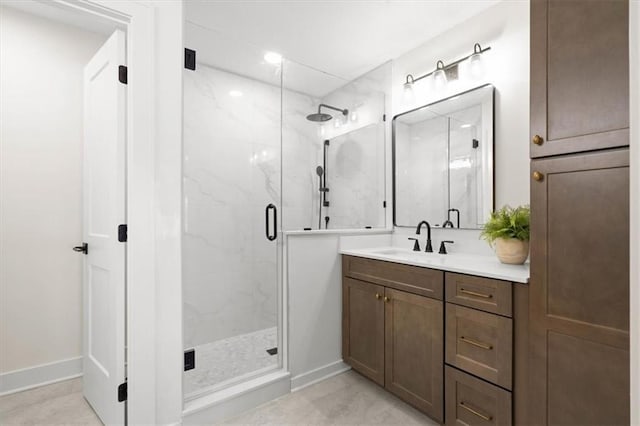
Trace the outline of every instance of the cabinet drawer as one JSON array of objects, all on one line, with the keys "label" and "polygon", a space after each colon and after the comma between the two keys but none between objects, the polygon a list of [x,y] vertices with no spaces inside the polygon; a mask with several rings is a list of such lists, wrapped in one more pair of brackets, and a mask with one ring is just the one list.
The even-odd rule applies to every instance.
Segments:
[{"label": "cabinet drawer", "polygon": [[468,374],[446,365],[445,370],[445,414],[447,426],[486,425],[512,425],[512,396],[510,392],[485,382]]},{"label": "cabinet drawer", "polygon": [[445,359],[447,363],[508,389],[512,389],[512,319],[446,303],[446,330]]},{"label": "cabinet drawer", "polygon": [[445,275],[446,301],[453,303],[478,309],[489,312],[511,317],[512,315],[512,285],[510,282],[473,276],[447,272]]},{"label": "cabinet drawer", "polygon": [[444,272],[431,269],[376,260],[351,256],[343,256],[343,274],[356,279],[370,282],[392,288],[429,297],[443,301]]}]

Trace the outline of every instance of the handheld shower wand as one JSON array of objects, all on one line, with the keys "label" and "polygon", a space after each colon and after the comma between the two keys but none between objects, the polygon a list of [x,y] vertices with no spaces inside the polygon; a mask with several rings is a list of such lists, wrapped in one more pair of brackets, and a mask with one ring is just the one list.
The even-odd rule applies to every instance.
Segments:
[{"label": "handheld shower wand", "polygon": [[324,174],[324,170],[322,166],[317,166],[316,171],[317,176],[318,174],[319,180],[319,199],[318,206],[319,204],[318,223],[318,229],[321,229],[322,204],[323,183],[322,178]]}]

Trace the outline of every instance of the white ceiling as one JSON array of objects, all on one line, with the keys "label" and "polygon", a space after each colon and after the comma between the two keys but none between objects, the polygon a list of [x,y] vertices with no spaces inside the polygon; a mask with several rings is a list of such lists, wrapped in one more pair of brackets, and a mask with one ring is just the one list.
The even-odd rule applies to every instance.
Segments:
[{"label": "white ceiling", "polygon": [[186,20],[265,50],[271,50],[282,54],[289,59],[348,80],[353,79],[388,60],[395,58],[489,7],[495,4],[500,0],[353,0],[349,1],[287,0],[238,0],[234,1],[212,0],[185,0]]}]

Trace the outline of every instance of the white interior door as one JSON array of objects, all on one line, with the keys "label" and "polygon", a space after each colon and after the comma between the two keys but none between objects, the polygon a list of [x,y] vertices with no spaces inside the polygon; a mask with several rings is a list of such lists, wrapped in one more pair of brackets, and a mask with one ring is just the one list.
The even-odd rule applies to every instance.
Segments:
[{"label": "white interior door", "polygon": [[125,404],[118,401],[117,388],[125,379],[125,244],[118,241],[118,224],[126,224],[125,163],[125,117],[126,85],[119,82],[119,66],[125,64],[125,34],[118,30],[104,44],[86,66],[84,72],[84,170],[83,175],[84,241],[88,244],[84,271],[84,364],[83,391],[85,397],[105,424],[123,424],[125,417]]}]

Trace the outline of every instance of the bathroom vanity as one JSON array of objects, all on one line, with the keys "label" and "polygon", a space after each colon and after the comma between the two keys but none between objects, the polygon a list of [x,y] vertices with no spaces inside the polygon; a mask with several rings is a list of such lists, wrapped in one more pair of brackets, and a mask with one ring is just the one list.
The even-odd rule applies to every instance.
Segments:
[{"label": "bathroom vanity", "polygon": [[354,369],[439,422],[449,425],[525,423],[526,376],[527,372],[528,266],[502,265],[495,257],[458,254],[442,255],[392,248],[342,250],[343,282],[342,359]]}]

